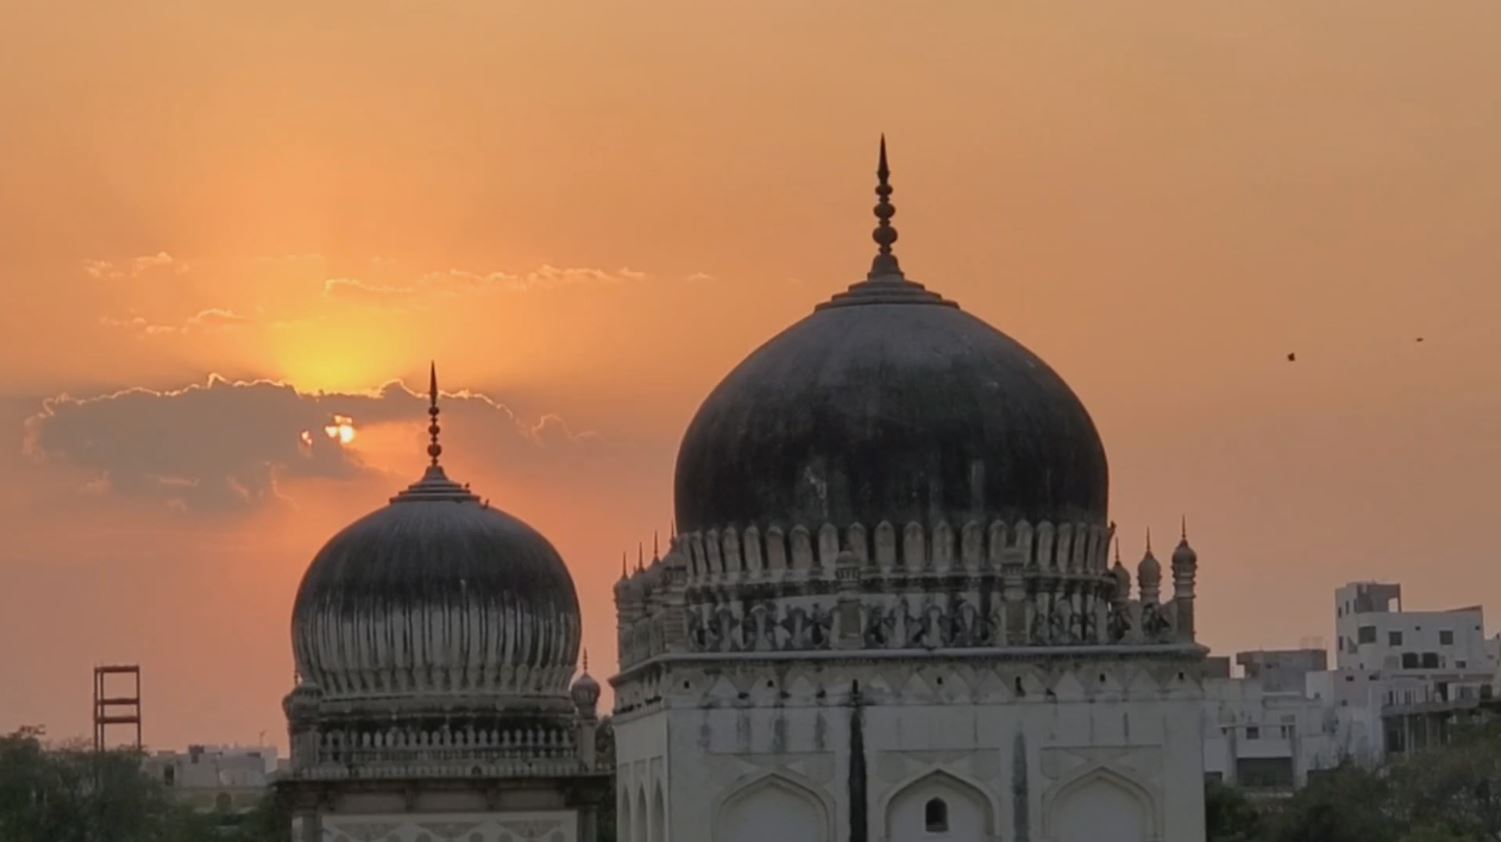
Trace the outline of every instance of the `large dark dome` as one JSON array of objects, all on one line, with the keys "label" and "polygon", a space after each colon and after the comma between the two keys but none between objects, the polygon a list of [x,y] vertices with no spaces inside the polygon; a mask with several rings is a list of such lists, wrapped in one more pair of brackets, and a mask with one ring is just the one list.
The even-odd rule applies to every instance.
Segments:
[{"label": "large dark dome", "polygon": [[689,426],[679,452],[675,485],[678,528],[685,532],[736,527],[851,525],[951,523],[992,519],[1104,524],[1109,471],[1099,434],[1080,400],[1052,369],[1016,341],[903,276],[889,250],[896,233],[890,227],[883,159],[882,227],[875,233],[882,250],[868,279],[851,287],[753,352],[708,396]]},{"label": "large dark dome", "polygon": [[580,646],[580,612],[574,583],[560,556],[546,538],[519,519],[494,508],[448,478],[438,464],[436,385],[433,381],[432,463],[423,478],[378,510],[354,522],[328,541],[306,571],[294,604],[292,627],[294,655],[301,679],[316,686],[325,698],[394,698],[421,705],[429,701],[440,708],[509,705],[526,700],[565,700]]}]

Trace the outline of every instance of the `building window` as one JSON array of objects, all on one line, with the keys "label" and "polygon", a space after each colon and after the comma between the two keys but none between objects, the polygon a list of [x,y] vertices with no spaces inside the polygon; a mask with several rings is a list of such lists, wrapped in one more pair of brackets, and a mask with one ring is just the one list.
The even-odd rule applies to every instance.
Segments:
[{"label": "building window", "polygon": [[1426,669],[1436,669],[1440,667],[1440,660],[1438,654],[1429,652],[1422,655],[1422,667]]},{"label": "building window", "polygon": [[1457,659],[1455,663],[1456,663],[1456,668],[1461,670],[1467,668],[1467,661],[1463,659]]},{"label": "building window", "polygon": [[925,828],[928,833],[946,833],[949,829],[948,811],[946,803],[941,798],[932,798],[925,804]]},{"label": "building window", "polygon": [[1293,726],[1289,725],[1282,725],[1280,728],[1280,734],[1283,739],[1291,739],[1293,735]]},{"label": "building window", "polygon": [[1390,646],[1401,646],[1403,643],[1403,633],[1400,631],[1389,631],[1388,636]]},{"label": "building window", "polygon": [[1407,652],[1402,654],[1402,667],[1405,669],[1415,669],[1419,667],[1419,657],[1417,653]]},{"label": "building window", "polygon": [[164,768],[163,772],[164,786],[171,787],[175,785],[175,767],[170,765],[169,765]]},{"label": "building window", "polygon": [[1375,643],[1377,628],[1373,625],[1368,626],[1362,626],[1358,628],[1358,642],[1361,644]]},{"label": "building window", "polygon": [[1439,633],[1439,641],[1441,645],[1453,645],[1454,641],[1454,635],[1452,630],[1441,630]]},{"label": "building window", "polygon": [[1255,726],[1248,726],[1246,729],[1246,740],[1259,740],[1259,727]]}]

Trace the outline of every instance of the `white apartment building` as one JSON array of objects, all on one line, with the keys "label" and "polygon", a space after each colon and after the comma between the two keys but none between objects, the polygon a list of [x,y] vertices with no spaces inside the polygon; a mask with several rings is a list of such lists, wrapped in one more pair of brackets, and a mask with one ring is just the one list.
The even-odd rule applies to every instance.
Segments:
[{"label": "white apartment building", "polygon": [[1482,609],[1479,605],[1440,611],[1404,611],[1400,584],[1355,581],[1336,590],[1337,667],[1344,669],[1392,672],[1437,671],[1461,674],[1472,673],[1494,674],[1496,668],[1494,648],[1485,637]]},{"label": "white apartment building", "polygon": [[1342,750],[1328,708],[1319,700],[1305,694],[1306,677],[1326,673],[1327,655],[1322,649],[1241,652],[1235,658],[1243,673],[1232,678],[1228,658],[1210,659],[1219,666],[1218,675],[1206,675],[1204,714],[1205,776],[1251,790],[1287,791],[1305,784],[1310,772],[1338,764]]},{"label": "white apartment building", "polygon": [[146,758],[144,765],[147,774],[161,782],[177,801],[202,812],[235,813],[250,809],[267,793],[278,766],[277,748],[273,746],[214,746],[192,745],[185,751],[159,751]]},{"label": "white apartment building", "polygon": [[1369,762],[1444,741],[1453,721],[1493,697],[1498,666],[1498,639],[1485,637],[1483,611],[1480,605],[1437,611],[1405,610],[1399,583],[1353,582],[1336,590],[1336,670],[1308,676],[1308,694],[1331,708],[1341,744],[1356,758]]}]

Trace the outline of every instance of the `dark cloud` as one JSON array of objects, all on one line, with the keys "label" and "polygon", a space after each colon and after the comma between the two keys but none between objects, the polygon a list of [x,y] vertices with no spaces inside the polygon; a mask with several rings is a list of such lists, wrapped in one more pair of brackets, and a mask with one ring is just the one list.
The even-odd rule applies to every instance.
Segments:
[{"label": "dark cloud", "polygon": [[[337,439],[337,424],[345,417],[357,429],[391,423],[411,423],[415,441],[424,426],[426,399],[394,381],[371,393],[304,393],[285,383],[264,380],[232,382],[216,376],[206,382],[171,391],[136,388],[84,399],[63,395],[44,401],[42,410],[25,421],[24,453],[35,461],[69,465],[85,473],[80,491],[152,500],[177,508],[204,511],[254,508],[281,498],[277,480],[292,477],[354,478],[375,473],[358,455],[358,448],[345,448]],[[567,460],[594,439],[591,434],[573,432],[562,419],[548,415],[529,423],[517,418],[508,408],[481,394],[461,392],[443,397],[444,429],[459,428],[499,450],[495,458],[531,463]]]}]

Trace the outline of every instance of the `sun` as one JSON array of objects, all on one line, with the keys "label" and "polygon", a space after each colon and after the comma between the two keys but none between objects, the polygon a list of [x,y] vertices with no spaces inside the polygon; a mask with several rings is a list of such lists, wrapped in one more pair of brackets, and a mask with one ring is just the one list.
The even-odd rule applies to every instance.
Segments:
[{"label": "sun", "polygon": [[330,423],[323,428],[326,436],[342,445],[348,445],[356,439],[356,430],[352,417],[338,414],[332,416]]}]

